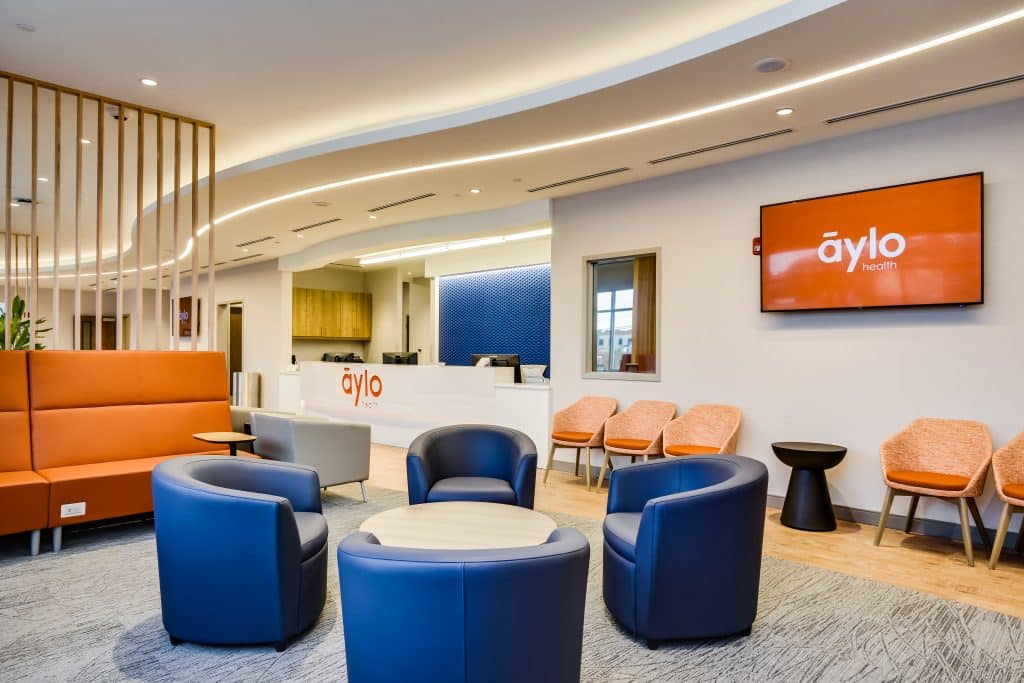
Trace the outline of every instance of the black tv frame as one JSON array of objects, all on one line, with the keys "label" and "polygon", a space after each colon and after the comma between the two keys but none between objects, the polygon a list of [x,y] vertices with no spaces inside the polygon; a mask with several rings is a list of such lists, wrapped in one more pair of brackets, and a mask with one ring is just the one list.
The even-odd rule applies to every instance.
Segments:
[{"label": "black tv frame", "polygon": [[799,313],[841,311],[861,311],[916,308],[959,307],[984,304],[985,280],[984,253],[985,220],[984,211],[984,171],[977,171],[948,176],[868,188],[760,205],[759,210],[759,239],[763,249],[763,213],[765,208],[782,205],[814,200],[906,186],[923,184],[972,176],[978,176],[980,180],[979,202],[980,206],[980,242],[979,247],[981,251],[980,265],[981,271],[980,295],[978,301],[933,303],[882,305],[878,306],[776,309],[764,309],[764,253],[759,254],[759,289],[760,309],[761,313]]}]

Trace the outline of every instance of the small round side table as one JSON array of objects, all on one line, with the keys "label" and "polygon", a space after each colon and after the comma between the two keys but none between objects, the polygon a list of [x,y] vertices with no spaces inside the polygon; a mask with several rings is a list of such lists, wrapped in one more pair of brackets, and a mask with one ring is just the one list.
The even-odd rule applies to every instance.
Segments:
[{"label": "small round side table", "polygon": [[238,444],[243,443],[250,443],[256,440],[256,436],[241,433],[231,432],[207,432],[193,434],[193,438],[205,442],[229,446],[229,454],[236,457]]},{"label": "small round side table", "polygon": [[772,444],[772,449],[781,462],[793,468],[791,474],[780,520],[783,525],[793,528],[810,531],[832,531],[837,527],[824,470],[834,467],[842,461],[847,451],[846,447],[830,444],[807,442],[777,442]]}]

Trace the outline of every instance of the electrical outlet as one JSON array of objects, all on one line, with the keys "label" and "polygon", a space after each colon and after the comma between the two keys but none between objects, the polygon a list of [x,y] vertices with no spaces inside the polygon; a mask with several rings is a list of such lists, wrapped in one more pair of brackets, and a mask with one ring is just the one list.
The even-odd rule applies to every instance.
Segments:
[{"label": "electrical outlet", "polygon": [[66,504],[62,504],[60,509],[61,515],[60,513],[61,518],[84,516],[86,513],[86,503],[84,501],[80,502]]}]

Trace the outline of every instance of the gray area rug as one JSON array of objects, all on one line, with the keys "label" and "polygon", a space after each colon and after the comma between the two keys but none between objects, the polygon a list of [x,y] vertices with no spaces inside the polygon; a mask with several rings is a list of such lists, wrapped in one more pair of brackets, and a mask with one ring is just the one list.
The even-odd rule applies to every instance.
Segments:
[{"label": "gray area rug", "polygon": [[[576,527],[590,538],[592,550],[583,651],[583,681],[793,680],[804,681],[878,680],[1009,681],[1024,678],[1024,627],[1020,619],[862,579],[768,557],[764,561],[758,616],[751,637],[664,645],[652,652],[615,626],[603,605],[601,594],[601,538],[599,521],[555,514],[559,525]],[[149,521],[65,534],[65,551],[29,558],[22,544],[6,540],[0,547],[0,681],[343,681],[346,669],[335,552],[338,541],[371,515],[406,503],[405,492],[370,488],[370,503],[362,504],[355,486],[334,487],[323,499],[330,529],[328,600],[318,625],[281,655],[269,647],[171,646],[161,623],[154,536]]]}]

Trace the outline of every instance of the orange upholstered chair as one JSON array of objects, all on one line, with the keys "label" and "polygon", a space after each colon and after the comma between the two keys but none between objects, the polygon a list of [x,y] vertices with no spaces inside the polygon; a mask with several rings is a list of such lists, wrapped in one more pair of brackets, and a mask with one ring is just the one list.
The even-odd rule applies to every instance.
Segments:
[{"label": "orange upholstered chair", "polygon": [[977,421],[926,418],[915,420],[905,429],[882,444],[880,451],[882,470],[887,489],[874,542],[879,545],[887,522],[894,495],[912,496],[905,529],[910,532],[920,495],[958,502],[963,540],[968,565],[973,567],[973,550],[971,540],[969,516],[973,516],[985,545],[989,545],[989,539],[975,501],[982,493],[992,454],[991,438],[985,424]]},{"label": "orange upholstered chair", "polygon": [[576,452],[575,474],[579,477],[580,455],[581,449],[586,448],[586,478],[587,490],[591,488],[590,455],[591,448],[598,447],[603,449],[604,422],[616,412],[617,402],[614,398],[598,396],[585,396],[566,408],[555,413],[553,417],[549,458],[544,476],[544,483],[546,483],[557,447],[574,448]]},{"label": "orange upholstered chair", "polygon": [[734,406],[706,404],[697,404],[666,425],[663,432],[663,453],[667,456],[674,456],[708,454],[735,454],[741,420],[741,411]]},{"label": "orange upholstered chair", "polygon": [[[1010,522],[1011,515],[1015,512],[1024,512],[1024,433],[1021,433],[994,454],[992,460],[992,467],[998,495],[1003,500],[1004,505],[989,563],[989,568],[994,569],[998,561]],[[1024,538],[1024,524],[1018,533],[1017,551],[1020,552]]]},{"label": "orange upholstered chair", "polygon": [[47,528],[47,509],[49,498],[49,486],[47,481],[32,470],[27,363],[27,354],[22,351],[0,351],[0,432],[3,440],[0,449],[0,535],[31,531],[30,550],[33,555],[38,554],[41,529]]},{"label": "orange upholstered chair", "polygon": [[605,456],[598,482],[599,489],[611,465],[610,454],[629,455],[633,461],[642,456],[645,462],[650,455],[660,456],[662,452],[662,431],[674,416],[676,407],[673,403],[661,401],[639,400],[634,403],[626,410],[608,419],[605,424],[604,443]]},{"label": "orange upholstered chair", "polygon": [[[151,473],[156,464],[172,457],[224,451],[193,439],[194,432],[231,431],[227,373],[223,352],[128,351],[52,351],[31,351],[28,359],[33,462],[35,471],[49,483],[48,527],[54,529],[54,550],[60,550],[62,525],[152,512]],[[61,505],[82,502],[82,513],[69,516]]]}]

